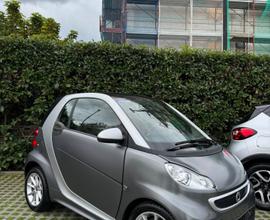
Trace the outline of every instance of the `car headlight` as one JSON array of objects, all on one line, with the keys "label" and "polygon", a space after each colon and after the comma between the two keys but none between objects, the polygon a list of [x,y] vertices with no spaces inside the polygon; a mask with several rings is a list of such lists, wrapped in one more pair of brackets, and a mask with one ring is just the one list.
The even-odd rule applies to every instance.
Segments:
[{"label": "car headlight", "polygon": [[166,163],[165,166],[167,171],[172,178],[178,183],[189,188],[200,190],[213,190],[215,187],[214,183],[208,178],[200,175],[186,168],[170,163]]}]

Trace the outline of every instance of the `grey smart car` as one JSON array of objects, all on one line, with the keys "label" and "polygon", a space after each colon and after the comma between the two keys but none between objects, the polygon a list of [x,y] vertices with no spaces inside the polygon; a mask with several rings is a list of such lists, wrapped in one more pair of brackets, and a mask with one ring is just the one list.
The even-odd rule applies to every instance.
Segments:
[{"label": "grey smart car", "polygon": [[93,93],[66,95],[54,106],[41,126],[36,131],[32,143],[33,149],[27,157],[25,169],[25,192],[26,200],[30,208],[35,211],[43,211],[49,209],[52,202],[57,202],[90,219],[121,220],[208,220],[216,219],[229,220],[254,220],[254,194],[243,167],[240,161],[216,143],[186,117],[167,103],[143,97]]}]

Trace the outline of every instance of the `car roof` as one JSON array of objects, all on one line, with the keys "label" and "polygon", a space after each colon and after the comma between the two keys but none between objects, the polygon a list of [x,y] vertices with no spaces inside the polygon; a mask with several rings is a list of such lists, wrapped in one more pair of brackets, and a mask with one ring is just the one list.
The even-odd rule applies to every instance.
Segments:
[{"label": "car roof", "polygon": [[63,98],[67,96],[73,95],[77,95],[79,97],[81,94],[82,96],[87,94],[96,95],[94,94],[99,95],[97,94],[103,95],[107,95],[114,98],[140,98],[138,97],[142,98],[155,99],[148,96],[135,94],[125,94],[119,93],[103,92],[90,92],[88,93],[75,93],[67,94],[57,98],[58,102],[59,101]]},{"label": "car roof", "polygon": [[142,98],[153,99],[153,98],[143,95],[128,94],[114,93],[103,93],[110,96],[114,98]]},{"label": "car roof", "polygon": [[270,107],[270,103],[269,105],[264,105],[256,106],[255,108],[259,110],[264,111],[265,109]]}]

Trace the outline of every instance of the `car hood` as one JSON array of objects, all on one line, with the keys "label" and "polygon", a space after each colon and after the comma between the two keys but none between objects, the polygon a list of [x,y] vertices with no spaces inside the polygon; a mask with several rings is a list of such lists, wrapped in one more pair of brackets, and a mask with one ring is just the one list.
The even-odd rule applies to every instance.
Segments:
[{"label": "car hood", "polygon": [[177,164],[183,166],[192,170],[204,176],[209,177],[213,181],[216,186],[217,191],[227,191],[238,186],[243,183],[247,179],[245,171],[240,161],[231,154],[226,150],[224,150],[218,153],[210,155],[197,157],[177,157],[161,156],[169,162]]}]

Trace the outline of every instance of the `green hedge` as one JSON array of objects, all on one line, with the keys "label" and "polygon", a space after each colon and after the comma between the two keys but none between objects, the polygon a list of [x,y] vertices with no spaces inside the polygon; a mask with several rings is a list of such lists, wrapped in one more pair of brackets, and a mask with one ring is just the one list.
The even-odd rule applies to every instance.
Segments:
[{"label": "green hedge", "polygon": [[0,169],[8,169],[21,168],[25,154],[30,150],[29,140],[20,136],[16,129],[23,125],[37,125],[56,98],[61,95],[78,92],[112,92],[130,94],[142,94],[167,101],[184,113],[208,133],[222,143],[227,143],[230,129],[236,122],[247,114],[256,105],[268,103],[270,95],[270,56],[257,56],[245,54],[234,54],[218,52],[210,52],[185,48],[181,51],[140,48],[135,48],[125,45],[115,45],[107,43],[74,43],[64,44],[59,42],[12,39],[0,39],[0,73],[1,77],[0,92],[0,122],[1,126]]}]

